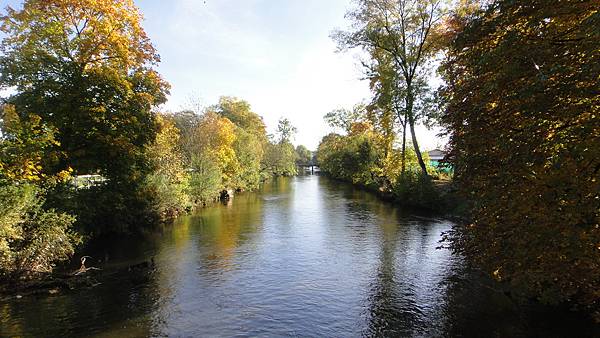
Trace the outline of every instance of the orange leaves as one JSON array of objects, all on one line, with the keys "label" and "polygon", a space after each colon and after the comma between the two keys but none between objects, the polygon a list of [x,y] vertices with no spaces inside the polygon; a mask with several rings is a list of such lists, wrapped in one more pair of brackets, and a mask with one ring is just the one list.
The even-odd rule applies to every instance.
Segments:
[{"label": "orange leaves", "polygon": [[[451,132],[451,143],[457,171],[456,177],[465,193],[470,192],[475,206],[473,212],[477,227],[465,227],[455,240],[495,277],[502,271],[502,279],[529,290],[533,295],[548,301],[564,301],[576,293],[578,302],[596,311],[600,310],[600,300],[594,295],[600,286],[600,266],[575,263],[589,261],[600,262],[596,246],[600,238],[597,225],[600,221],[600,186],[597,180],[600,163],[600,138],[597,87],[598,30],[593,30],[590,21],[595,12],[593,1],[579,1],[577,7],[568,2],[552,0],[510,1],[498,0],[485,12],[470,21],[454,41],[443,68],[448,85],[446,91],[448,106],[444,120]],[[595,283],[581,283],[582,278]]]},{"label": "orange leaves", "polygon": [[68,60],[78,63],[84,68],[107,66],[127,71],[144,65],[158,62],[159,58],[141,25],[142,16],[131,0],[26,0],[23,10],[17,11],[9,9],[7,15],[2,18],[2,27],[9,37],[4,47],[8,51],[22,52],[26,50],[34,54],[48,53],[52,57],[58,60]]}]

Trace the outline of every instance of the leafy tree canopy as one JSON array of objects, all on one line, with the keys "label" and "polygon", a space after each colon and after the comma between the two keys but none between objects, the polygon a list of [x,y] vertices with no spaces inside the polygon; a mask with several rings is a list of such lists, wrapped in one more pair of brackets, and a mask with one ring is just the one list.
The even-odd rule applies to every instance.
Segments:
[{"label": "leafy tree canopy", "polygon": [[474,201],[473,222],[470,226],[458,229],[453,236],[455,247],[473,257],[478,264],[499,280],[510,283],[523,293],[550,303],[573,301],[593,311],[600,312],[600,183],[600,103],[598,93],[600,18],[596,1],[531,0],[527,1],[498,0],[481,9],[467,8],[449,22],[453,39],[442,69],[447,85],[444,95],[448,104],[443,120],[450,133],[451,157],[456,169],[456,178],[465,194]]}]

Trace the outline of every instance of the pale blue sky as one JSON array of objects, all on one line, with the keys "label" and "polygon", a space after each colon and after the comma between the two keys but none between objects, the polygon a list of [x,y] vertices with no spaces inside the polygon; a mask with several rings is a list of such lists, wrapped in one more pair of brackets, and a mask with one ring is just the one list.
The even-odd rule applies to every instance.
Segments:
[{"label": "pale blue sky", "polygon": [[[135,0],[144,16],[144,27],[162,58],[159,71],[172,87],[169,100],[163,109],[173,111],[182,109],[199,100],[204,105],[215,104],[221,95],[236,96],[248,101],[256,112],[262,116],[271,132],[280,117],[287,117],[298,129],[294,144],[303,144],[314,150],[322,136],[330,131],[321,117],[330,110],[340,107],[349,107],[370,97],[368,82],[359,80],[362,75],[356,53],[335,54],[335,44],[328,36],[333,29],[347,27],[344,14],[351,5],[350,0]],[[419,134],[423,149],[430,149],[440,144],[433,133],[420,128]],[[22,2],[17,0],[0,1],[15,6]]]}]

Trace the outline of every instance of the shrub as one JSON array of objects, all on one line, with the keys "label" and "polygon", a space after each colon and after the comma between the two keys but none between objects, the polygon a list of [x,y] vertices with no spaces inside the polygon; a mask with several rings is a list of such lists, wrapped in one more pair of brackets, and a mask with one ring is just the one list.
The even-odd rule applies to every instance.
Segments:
[{"label": "shrub", "polygon": [[46,211],[43,207],[45,190],[30,184],[9,184],[3,183],[0,187],[0,275],[5,278],[27,278],[37,274],[51,272],[56,263],[67,259],[73,255],[75,246],[80,243],[80,237],[70,229],[75,220],[73,216],[63,213],[59,213],[51,209]]},{"label": "shrub", "polygon": [[396,199],[400,201],[402,204],[407,205],[436,210],[441,210],[443,204],[439,192],[434,185],[431,177],[424,175],[419,172],[408,171],[400,175],[393,186],[393,193]]},{"label": "shrub", "polygon": [[188,192],[192,200],[195,204],[204,203],[216,199],[222,187],[222,173],[218,165],[206,155],[202,155],[200,156],[193,156],[191,160],[191,169]]}]

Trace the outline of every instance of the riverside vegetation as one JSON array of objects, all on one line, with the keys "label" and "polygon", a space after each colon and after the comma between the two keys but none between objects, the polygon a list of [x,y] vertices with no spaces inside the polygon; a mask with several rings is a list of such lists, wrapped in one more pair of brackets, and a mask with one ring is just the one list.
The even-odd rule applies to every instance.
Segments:
[{"label": "riverside vegetation", "polygon": [[[165,102],[170,87],[155,70],[159,57],[140,25],[141,15],[132,1],[57,1],[27,0],[20,11],[8,7],[0,23],[5,36],[1,43],[0,76],[2,87],[14,89],[14,94],[4,98],[1,106],[0,179],[0,277],[5,280],[25,280],[51,272],[57,263],[69,259],[81,241],[107,234],[136,233],[145,224],[155,224],[218,198],[223,191],[256,189],[260,182],[274,175],[296,175],[296,152],[290,141],[296,130],[286,118],[280,121],[277,135],[269,137],[261,117],[252,111],[248,103],[238,98],[222,97],[217,104],[195,111],[189,110],[169,114],[158,112],[158,106]],[[71,182],[73,176],[86,174],[101,175],[103,181],[86,189],[77,189]]]},{"label": "riverside vegetation", "polygon": [[[553,304],[565,304],[600,319],[600,108],[597,90],[599,67],[600,15],[595,1],[525,0],[463,0],[452,2],[437,0],[358,0],[348,14],[350,28],[332,33],[341,51],[358,48],[364,54],[363,66],[373,95],[369,102],[327,113],[325,120],[338,131],[323,137],[315,156],[319,166],[329,175],[393,196],[401,204],[460,212],[470,220],[444,234],[445,244],[518,297]],[[225,191],[254,189],[272,175],[295,175],[297,163],[314,162],[307,148],[290,144],[295,129],[287,119],[280,120],[277,136],[268,136],[262,120],[244,100],[224,96],[213,106],[167,114],[158,111],[170,88],[155,70],[159,57],[140,25],[141,15],[131,0],[119,1],[25,0],[23,10],[7,8],[0,24],[5,35],[0,48],[0,80],[3,88],[12,88],[12,94],[3,99],[0,150],[0,273],[4,279],[27,279],[53,271],[54,265],[71,257],[79,243],[104,234],[139,231],[140,224],[153,224],[213,200]],[[442,125],[449,140],[447,161],[454,175],[449,178],[445,168],[431,166],[416,137],[416,125]],[[100,174],[105,181],[88,189],[75,189],[70,182],[73,175]],[[438,179],[444,179],[452,193],[443,193]],[[432,88],[436,76],[441,87]]]},{"label": "riverside vegetation", "polygon": [[[469,220],[445,234],[445,244],[456,252],[466,255],[471,263],[509,289],[516,299],[535,299],[548,304],[562,304],[591,314],[600,322],[600,103],[598,94],[600,15],[594,1],[537,0],[533,1],[496,0],[485,1],[465,0],[455,2],[454,7],[441,0],[359,0],[346,17],[352,22],[349,31],[336,31],[333,35],[341,50],[359,47],[368,57],[362,62],[373,93],[372,101],[351,110],[340,109],[326,114],[326,122],[344,133],[325,136],[319,146],[317,157],[322,169],[332,176],[393,195],[399,203],[452,211]],[[447,163],[451,164],[454,174],[448,195],[432,180],[445,174],[427,165],[427,159],[421,153],[413,127],[416,123],[441,125],[449,138]],[[436,72],[442,81],[439,89],[429,87]]]}]

